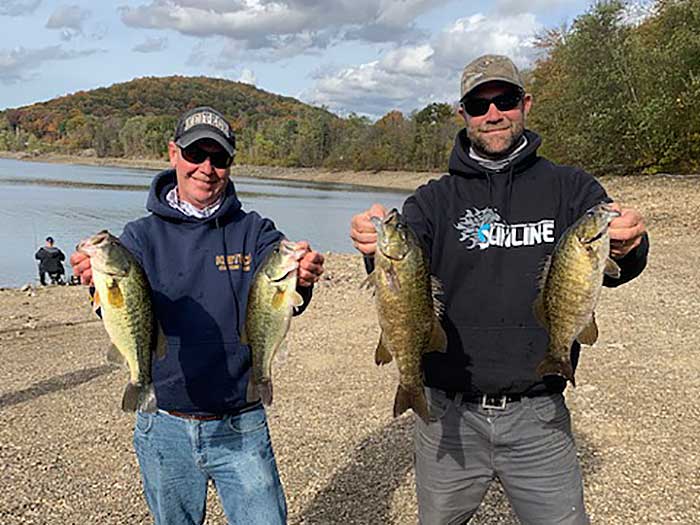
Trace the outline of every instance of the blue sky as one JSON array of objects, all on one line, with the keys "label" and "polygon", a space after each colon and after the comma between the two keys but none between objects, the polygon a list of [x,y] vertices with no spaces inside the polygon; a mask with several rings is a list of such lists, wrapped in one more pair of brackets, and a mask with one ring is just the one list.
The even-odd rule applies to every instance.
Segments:
[{"label": "blue sky", "polygon": [[75,92],[105,86],[143,76],[202,75],[247,82],[272,93],[295,97],[343,115],[352,112],[377,117],[395,109],[408,113],[433,101],[454,102],[458,97],[458,79],[464,64],[486,51],[507,54],[523,67],[530,66],[537,55],[532,43],[537,32],[569,22],[589,8],[590,0],[493,0],[489,1],[443,0],[128,0],[115,2],[87,0],[0,0],[0,109],[21,106]]}]

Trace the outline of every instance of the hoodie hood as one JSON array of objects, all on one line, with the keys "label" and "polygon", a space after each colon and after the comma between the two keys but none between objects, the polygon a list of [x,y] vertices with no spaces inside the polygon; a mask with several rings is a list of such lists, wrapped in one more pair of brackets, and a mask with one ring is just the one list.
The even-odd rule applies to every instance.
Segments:
[{"label": "hoodie hood", "polygon": [[176,174],[174,169],[168,169],[157,174],[152,182],[147,201],[147,210],[171,221],[199,223],[214,221],[220,222],[224,219],[232,216],[238,212],[241,208],[241,203],[237,196],[233,182],[229,180],[224,190],[224,197],[221,206],[212,216],[205,219],[199,219],[194,217],[190,217],[171,207],[166,200],[166,196],[177,184]]},{"label": "hoodie hood", "polygon": [[514,180],[520,173],[524,172],[538,160],[537,150],[541,144],[541,138],[535,133],[525,129],[525,136],[527,140],[527,144],[513,160],[501,170],[497,171],[490,170],[480,164],[469,155],[471,143],[467,136],[465,127],[457,135],[449,161],[449,173],[468,178],[476,178],[485,179],[488,195],[488,204],[501,210],[501,218],[507,222],[510,218],[510,214]]},{"label": "hoodie hood", "polygon": [[499,172],[489,170],[480,165],[476,160],[470,157],[469,153],[471,146],[471,142],[467,136],[466,128],[462,128],[456,136],[455,143],[449,159],[449,172],[453,174],[469,177],[479,176],[484,177],[489,173],[498,173],[511,171],[515,174],[519,173],[525,170],[535,162],[537,158],[536,152],[541,144],[541,138],[535,133],[526,129],[524,133],[528,142],[526,146],[510,164],[504,169]]}]

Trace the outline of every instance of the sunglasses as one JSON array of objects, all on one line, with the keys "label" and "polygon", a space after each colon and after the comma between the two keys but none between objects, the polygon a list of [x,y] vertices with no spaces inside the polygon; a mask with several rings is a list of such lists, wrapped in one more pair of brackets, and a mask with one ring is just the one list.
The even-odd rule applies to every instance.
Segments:
[{"label": "sunglasses", "polygon": [[196,145],[191,145],[185,148],[180,148],[181,153],[183,158],[187,161],[194,164],[202,164],[208,157],[212,166],[218,169],[225,169],[231,166],[234,158],[224,151],[209,152],[202,149]]},{"label": "sunglasses", "polygon": [[485,115],[489,110],[491,104],[494,104],[499,111],[509,111],[515,109],[523,99],[523,94],[519,92],[512,92],[499,95],[489,99],[485,98],[469,97],[465,98],[461,104],[464,111],[472,117],[481,116]]}]

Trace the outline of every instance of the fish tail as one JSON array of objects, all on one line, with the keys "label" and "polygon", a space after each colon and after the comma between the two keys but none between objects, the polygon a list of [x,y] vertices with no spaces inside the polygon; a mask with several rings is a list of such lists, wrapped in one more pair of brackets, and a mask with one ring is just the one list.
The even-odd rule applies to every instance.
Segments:
[{"label": "fish tail", "polygon": [[430,414],[425,393],[422,387],[408,389],[399,384],[395,399],[393,414],[395,418],[400,415],[410,408],[427,424],[430,422]]},{"label": "fish tail", "polygon": [[263,404],[267,406],[271,405],[273,400],[273,389],[271,381],[264,381],[257,383],[254,378],[253,374],[251,373],[247,388],[246,397],[247,402],[252,403],[262,399]]},{"label": "fish tail", "polygon": [[157,411],[157,404],[154,387],[153,383],[143,384],[137,384],[130,382],[126,386],[122,401],[122,410],[128,412],[134,412],[137,410],[151,413]]},{"label": "fish tail", "polygon": [[573,368],[571,362],[568,360],[563,360],[557,359],[548,354],[537,367],[537,373],[542,377],[550,375],[555,375],[563,377],[570,381],[575,388],[575,377]]}]

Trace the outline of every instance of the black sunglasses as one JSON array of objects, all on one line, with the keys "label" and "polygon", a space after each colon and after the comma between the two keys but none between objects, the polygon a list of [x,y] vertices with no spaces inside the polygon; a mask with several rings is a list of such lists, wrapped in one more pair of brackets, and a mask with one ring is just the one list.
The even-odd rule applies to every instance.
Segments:
[{"label": "black sunglasses", "polygon": [[493,103],[499,111],[509,111],[515,109],[523,99],[523,93],[519,92],[512,92],[499,95],[492,98],[467,97],[460,103],[466,113],[473,117],[485,115],[489,110],[491,104]]},{"label": "black sunglasses", "polygon": [[218,169],[225,169],[231,166],[234,158],[224,151],[208,152],[194,144],[180,149],[183,158],[189,162],[195,164],[201,164],[209,157],[212,166]]}]

